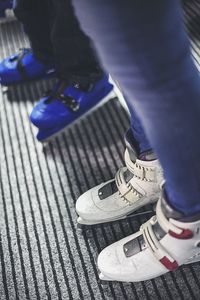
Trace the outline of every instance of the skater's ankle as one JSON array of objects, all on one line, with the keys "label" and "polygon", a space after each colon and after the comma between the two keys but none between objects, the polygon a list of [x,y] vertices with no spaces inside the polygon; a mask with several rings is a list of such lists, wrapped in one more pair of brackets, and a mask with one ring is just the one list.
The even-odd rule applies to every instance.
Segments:
[{"label": "skater's ankle", "polygon": [[43,53],[37,50],[33,49],[32,50],[32,51],[34,55],[38,60],[44,64],[51,64],[53,65],[54,60],[53,56],[47,53]]},{"label": "skater's ankle", "polygon": [[103,78],[105,74],[102,69],[101,69],[96,65],[91,65],[86,66],[79,66],[79,69],[75,70],[72,70],[71,73],[61,74],[64,77],[68,77],[70,80],[71,84],[77,83],[84,88],[85,86],[87,90],[89,85],[90,87],[94,86],[96,83],[97,82]]},{"label": "skater's ankle", "polygon": [[[126,132],[124,136],[125,144],[126,144],[126,148],[127,148],[129,152],[134,152],[134,159],[139,156],[140,150],[139,145],[133,135],[132,132],[131,128],[129,128]],[[131,159],[131,154],[130,157]]]},{"label": "skater's ankle", "polygon": [[[151,161],[156,160],[156,156],[154,152],[151,148],[144,147],[144,144],[142,148],[141,147],[137,140],[135,138],[133,134],[133,132],[130,127],[130,129],[125,133],[125,140],[126,146],[129,152],[130,158],[133,156],[133,161],[135,160],[135,156],[137,156],[140,160],[147,161]],[[135,154],[131,155],[133,151],[133,153]]]},{"label": "skater's ankle", "polygon": [[153,150],[151,149],[145,151],[141,153],[140,152],[139,158],[140,160],[147,161],[151,161],[156,160],[156,156]]},{"label": "skater's ankle", "polygon": [[167,193],[164,189],[161,204],[162,209],[165,215],[168,219],[170,218],[181,221],[182,222],[194,222],[200,220],[200,208],[198,207],[194,207],[187,209],[188,208],[182,209],[184,208],[177,207],[177,203],[176,205],[170,196],[170,199]]}]

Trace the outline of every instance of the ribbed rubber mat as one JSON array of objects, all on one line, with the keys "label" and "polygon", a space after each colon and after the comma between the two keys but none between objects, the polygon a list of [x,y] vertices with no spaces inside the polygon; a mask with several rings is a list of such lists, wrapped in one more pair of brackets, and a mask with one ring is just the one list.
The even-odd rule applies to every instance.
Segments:
[{"label": "ribbed rubber mat", "polygon": [[[1,129],[0,140],[1,159],[0,190],[1,195],[0,212],[0,300],[17,299],[21,300],[28,299],[53,299],[95,300],[120,299],[142,300],[149,299],[200,299],[200,264],[195,264],[182,267],[175,272],[169,273],[154,280],[134,284],[128,283],[106,283],[102,285],[98,278],[96,263],[98,253],[105,247],[113,242],[138,230],[140,224],[146,220],[148,216],[135,219],[130,219],[108,224],[91,227],[85,227],[81,230],[77,229],[75,206],[75,201],[80,194],[99,183],[112,178],[119,166],[123,165],[123,136],[125,129],[129,127],[128,117],[115,98],[84,119],[70,128],[59,137],[44,147],[36,142],[34,129],[28,120],[28,116],[35,102],[43,92],[51,86],[52,81],[41,81],[5,89],[1,88],[0,95]],[[19,48],[26,45],[27,41],[17,21],[0,25],[0,54],[1,58],[13,53]],[[196,60],[199,55],[198,43],[194,48]],[[199,37],[194,23],[192,29]],[[189,7],[189,13],[194,8]]]}]

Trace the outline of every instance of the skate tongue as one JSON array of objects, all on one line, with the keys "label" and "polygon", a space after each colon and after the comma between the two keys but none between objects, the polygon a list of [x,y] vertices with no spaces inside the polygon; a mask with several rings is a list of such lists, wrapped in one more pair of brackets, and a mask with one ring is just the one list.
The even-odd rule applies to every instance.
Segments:
[{"label": "skate tongue", "polygon": [[107,199],[108,197],[117,192],[117,190],[118,190],[114,179],[113,181],[109,182],[103,186],[103,187],[99,189],[98,194],[98,195],[101,201],[102,200]]}]

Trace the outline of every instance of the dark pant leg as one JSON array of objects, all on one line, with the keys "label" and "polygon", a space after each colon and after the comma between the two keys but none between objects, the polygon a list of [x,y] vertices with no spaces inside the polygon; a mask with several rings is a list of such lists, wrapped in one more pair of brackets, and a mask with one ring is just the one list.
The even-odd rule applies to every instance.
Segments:
[{"label": "dark pant leg", "polygon": [[46,61],[50,60],[55,62],[57,72],[61,78],[69,80],[69,79],[82,82],[86,82],[98,79],[102,74],[101,68],[99,66],[91,45],[90,39],[84,34],[80,28],[77,18],[75,17],[73,8],[70,0],[16,0],[14,11],[17,18],[22,23],[27,34],[30,40],[31,46],[35,55],[41,59]]},{"label": "dark pant leg", "polygon": [[74,10],[71,3],[71,0],[48,0],[49,4],[53,8],[50,10],[51,30],[51,40],[53,45],[53,49],[56,65],[57,71],[61,78],[67,79],[72,77],[83,81],[89,78],[94,80],[102,74],[99,68],[98,63],[91,45],[90,39],[84,34],[80,28],[79,23],[77,19],[74,14]]},{"label": "dark pant leg", "polygon": [[200,210],[200,144],[199,140],[200,132],[200,83],[199,74],[191,57],[189,41],[183,26],[180,2],[176,0],[129,0],[125,1],[121,0],[74,0],[77,14],[86,33],[92,37],[104,64],[118,81],[137,113],[141,120],[148,137],[163,167],[166,180],[166,187],[171,205],[186,214],[193,214]]},{"label": "dark pant leg", "polygon": [[25,31],[29,38],[34,54],[40,58],[46,61],[53,60],[53,56],[52,45],[50,37],[49,14],[49,8],[48,4],[46,0],[16,0],[14,6],[14,11],[17,18],[23,25]]}]

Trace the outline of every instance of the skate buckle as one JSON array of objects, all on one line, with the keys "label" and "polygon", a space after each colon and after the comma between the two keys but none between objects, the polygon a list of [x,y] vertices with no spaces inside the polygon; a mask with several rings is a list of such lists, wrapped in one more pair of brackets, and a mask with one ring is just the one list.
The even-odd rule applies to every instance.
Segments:
[{"label": "skate buckle", "polygon": [[90,92],[92,91],[94,87],[94,83],[91,83],[81,84],[77,82],[75,82],[74,85],[75,88],[84,92]]},{"label": "skate buckle", "polygon": [[65,96],[64,94],[60,94],[59,97],[59,98],[63,104],[67,106],[69,108],[74,112],[78,111],[80,107],[79,103],[73,98],[69,96]]},{"label": "skate buckle", "polygon": [[169,235],[175,238],[180,239],[186,240],[187,239],[191,239],[193,236],[193,232],[191,230],[187,229],[182,229],[182,232],[179,234],[176,233],[170,230],[168,231]]},{"label": "skate buckle", "polygon": [[130,159],[130,156],[127,148],[125,151],[125,160],[126,166],[131,173],[135,175],[134,176],[142,180],[142,181],[155,182],[156,182],[156,173],[157,173],[155,165],[151,167],[145,166],[144,167],[138,159],[134,162]]},{"label": "skate buckle", "polygon": [[158,201],[156,209],[158,222],[163,229],[167,234],[167,231],[169,235],[175,238],[184,240],[191,239],[193,236],[194,235],[192,231],[188,229],[181,228],[169,221],[165,216],[161,208],[161,201]]},{"label": "skate buckle", "polygon": [[177,262],[174,260],[172,263],[165,255],[161,260],[160,258],[160,262],[170,271],[173,271],[177,269],[179,266]]},{"label": "skate buckle", "polygon": [[169,254],[161,244],[154,232],[151,224],[154,223],[154,217],[152,217],[152,222],[150,221],[148,221],[144,224],[143,225],[141,229],[142,229],[144,239],[149,249],[155,258],[166,268],[170,271],[176,270],[179,266],[177,261]]},{"label": "skate buckle", "polygon": [[124,173],[126,169],[126,167],[121,167],[116,174],[115,179],[116,184],[118,189],[119,195],[123,201],[125,201],[128,205],[132,206],[131,205],[143,197],[143,195],[138,191],[129,183],[127,183],[124,177]]}]

